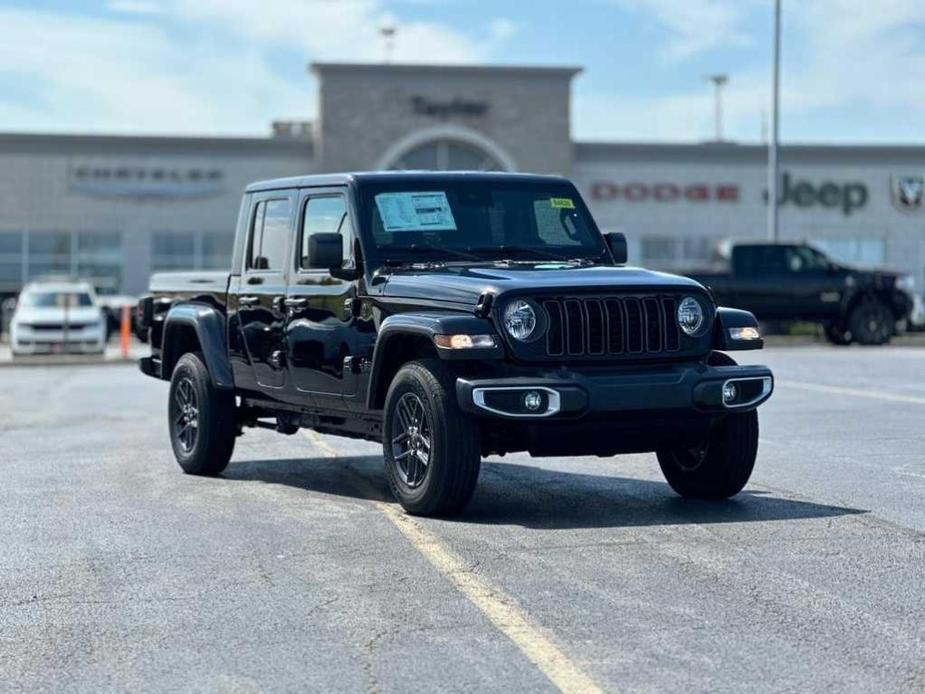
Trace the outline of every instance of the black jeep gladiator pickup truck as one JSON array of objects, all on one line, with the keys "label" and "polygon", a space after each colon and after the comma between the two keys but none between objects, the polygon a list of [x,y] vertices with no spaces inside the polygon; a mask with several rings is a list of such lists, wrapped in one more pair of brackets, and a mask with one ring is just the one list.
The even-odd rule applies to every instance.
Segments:
[{"label": "black jeep gladiator pickup truck", "polygon": [[908,323],[914,307],[913,278],[895,272],[859,269],[838,264],[813,247],[805,244],[777,243],[740,243],[733,246],[729,271],[724,273],[690,273],[691,277],[709,288],[720,303],[750,311],[761,321],[808,321],[822,323],[829,341],[845,346],[853,341],[866,345],[886,343],[896,334],[897,323]]},{"label": "black jeep gladiator pickup truck", "polygon": [[243,196],[230,274],[158,275],[138,309],[153,352],[140,362],[143,373],[169,381],[169,433],[178,463],[189,474],[216,475],[226,467],[241,428],[259,426],[292,435],[300,428],[383,442],[386,475],[396,498],[410,513],[447,515],[461,511],[473,494],[482,456],[518,451],[539,455],[600,455],[655,451],[668,483],[682,496],[721,498],[739,493],[751,475],[759,442],[756,408],[772,394],[773,376],[765,366],[740,366],[724,352],[763,347],[754,317],[745,311],[717,307],[711,294],[694,280],[625,266],[627,241],[619,233],[602,236],[575,187],[564,178],[490,173],[359,173],[273,180],[250,185]]}]

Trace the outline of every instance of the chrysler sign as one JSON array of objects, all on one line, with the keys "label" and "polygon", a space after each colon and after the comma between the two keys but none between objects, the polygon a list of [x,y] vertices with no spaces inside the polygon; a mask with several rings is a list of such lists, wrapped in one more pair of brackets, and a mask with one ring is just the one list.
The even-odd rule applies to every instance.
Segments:
[{"label": "chrysler sign", "polygon": [[224,175],[221,170],[212,168],[133,165],[103,165],[81,164],[69,168],[69,189],[73,192],[96,197],[163,198],[193,198],[221,194],[224,190]]}]

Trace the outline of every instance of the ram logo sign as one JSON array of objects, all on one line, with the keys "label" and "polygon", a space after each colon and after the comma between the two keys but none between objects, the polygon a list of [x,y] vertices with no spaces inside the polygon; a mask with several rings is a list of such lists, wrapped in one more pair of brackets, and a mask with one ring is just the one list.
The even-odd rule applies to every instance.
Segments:
[{"label": "ram logo sign", "polygon": [[921,175],[901,175],[892,177],[891,186],[894,205],[901,210],[907,212],[912,212],[921,209],[925,195],[925,176]]}]

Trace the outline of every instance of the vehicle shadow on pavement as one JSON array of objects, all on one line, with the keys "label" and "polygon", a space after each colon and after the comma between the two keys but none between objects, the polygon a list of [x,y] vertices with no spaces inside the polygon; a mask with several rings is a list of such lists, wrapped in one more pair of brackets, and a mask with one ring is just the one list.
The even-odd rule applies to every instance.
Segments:
[{"label": "vehicle shadow on pavement", "polygon": [[746,489],[734,498],[725,500],[698,500],[682,499],[663,481],[568,472],[520,464],[484,462],[478,488],[463,520],[474,523],[512,523],[531,528],[550,529],[618,527],[755,522],[823,518],[866,513],[863,509],[827,505],[777,496],[765,491]]},{"label": "vehicle shadow on pavement", "polygon": [[[478,486],[471,504],[457,522],[493,524],[514,524],[537,529],[554,529],[756,522],[824,518],[867,513],[863,510],[784,498],[748,488],[733,499],[716,501],[685,500],[678,497],[665,482],[561,471],[523,464],[491,461],[483,462]],[[385,480],[382,456],[356,456],[331,459],[286,459],[233,462],[223,474],[224,479],[279,484],[324,494],[394,503]]]}]

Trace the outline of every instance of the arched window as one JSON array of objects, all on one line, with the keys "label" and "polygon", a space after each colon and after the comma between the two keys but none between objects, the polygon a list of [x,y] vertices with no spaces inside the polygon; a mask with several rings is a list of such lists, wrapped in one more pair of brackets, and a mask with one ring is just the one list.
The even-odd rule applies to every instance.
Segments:
[{"label": "arched window", "polygon": [[389,168],[393,170],[436,170],[440,171],[463,170],[486,171],[502,171],[506,168],[491,154],[474,145],[451,139],[440,139],[426,142],[410,148],[398,157]]}]

